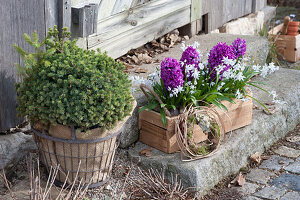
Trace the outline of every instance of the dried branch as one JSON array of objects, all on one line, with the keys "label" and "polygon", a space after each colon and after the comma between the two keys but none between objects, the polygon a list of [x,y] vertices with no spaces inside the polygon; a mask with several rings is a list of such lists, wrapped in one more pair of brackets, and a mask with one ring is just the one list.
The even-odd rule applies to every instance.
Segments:
[{"label": "dried branch", "polygon": [[177,176],[176,174],[174,179],[172,174],[169,182],[166,180],[163,171],[159,172],[158,170],[150,169],[149,168],[148,172],[143,172],[139,167],[138,170],[138,181],[131,180],[132,183],[137,186],[139,190],[150,198],[153,199],[163,199],[168,200],[170,199],[175,200],[186,199],[188,195],[188,190],[183,188],[183,187],[180,180],[178,178],[178,174]]}]

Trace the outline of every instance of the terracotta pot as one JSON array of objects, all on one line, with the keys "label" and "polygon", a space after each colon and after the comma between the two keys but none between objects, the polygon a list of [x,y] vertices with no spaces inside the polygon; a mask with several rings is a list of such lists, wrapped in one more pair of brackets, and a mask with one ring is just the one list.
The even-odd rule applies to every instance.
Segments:
[{"label": "terracotta pot", "polygon": [[299,26],[299,22],[297,21],[290,21],[288,26],[287,35],[290,35],[295,36],[299,34],[298,32]]}]

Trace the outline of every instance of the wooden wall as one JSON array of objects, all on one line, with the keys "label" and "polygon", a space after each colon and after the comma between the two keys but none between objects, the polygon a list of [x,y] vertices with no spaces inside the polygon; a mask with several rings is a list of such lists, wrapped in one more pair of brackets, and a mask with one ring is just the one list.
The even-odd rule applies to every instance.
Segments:
[{"label": "wooden wall", "polygon": [[14,63],[22,64],[21,58],[13,48],[13,44],[15,43],[21,46],[27,50],[33,50],[23,41],[23,34],[26,33],[30,34],[36,29],[41,38],[45,37],[46,28],[55,25],[57,20],[56,5],[55,0],[0,0],[0,50],[0,131],[8,130],[9,128],[14,127],[22,121],[22,119],[17,117],[16,104],[16,94],[14,85],[16,81],[21,81],[19,75],[18,77]]}]

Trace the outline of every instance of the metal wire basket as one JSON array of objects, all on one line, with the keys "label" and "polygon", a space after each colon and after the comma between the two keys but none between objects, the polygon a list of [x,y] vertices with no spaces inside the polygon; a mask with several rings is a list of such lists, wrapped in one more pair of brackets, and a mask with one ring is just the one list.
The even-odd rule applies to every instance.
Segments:
[{"label": "metal wire basket", "polygon": [[67,184],[72,184],[77,175],[77,180],[81,180],[83,184],[88,185],[89,189],[100,186],[106,183],[110,177],[116,150],[119,144],[119,136],[122,130],[102,138],[94,139],[77,139],[75,132],[74,127],[71,127],[71,139],[65,139],[49,136],[42,129],[42,133],[33,128],[34,138],[38,148],[42,161],[46,167],[49,173],[51,168],[59,165],[60,169],[56,178],[56,184],[60,185],[67,180]]}]

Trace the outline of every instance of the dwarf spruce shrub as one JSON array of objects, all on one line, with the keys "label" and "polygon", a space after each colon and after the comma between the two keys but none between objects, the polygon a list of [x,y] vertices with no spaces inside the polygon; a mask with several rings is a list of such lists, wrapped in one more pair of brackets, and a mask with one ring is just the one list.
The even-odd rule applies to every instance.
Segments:
[{"label": "dwarf spruce shrub", "polygon": [[59,33],[56,27],[49,29],[48,36],[41,42],[38,41],[37,34],[33,33],[32,39],[27,35],[23,35],[26,41],[35,48],[35,53],[30,53],[26,52],[21,48],[15,45],[15,47],[24,59],[24,66],[18,66],[20,72],[23,77],[23,82],[16,84],[18,96],[18,110],[22,116],[27,116],[33,122],[41,121],[45,124],[53,124],[72,125],[86,129],[97,126],[109,129],[118,121],[122,119],[129,114],[132,109],[132,98],[130,90],[130,82],[127,75],[124,72],[124,66],[105,54],[98,52],[80,49],[76,44],[76,41],[69,40],[70,34],[65,28],[60,39]]}]

